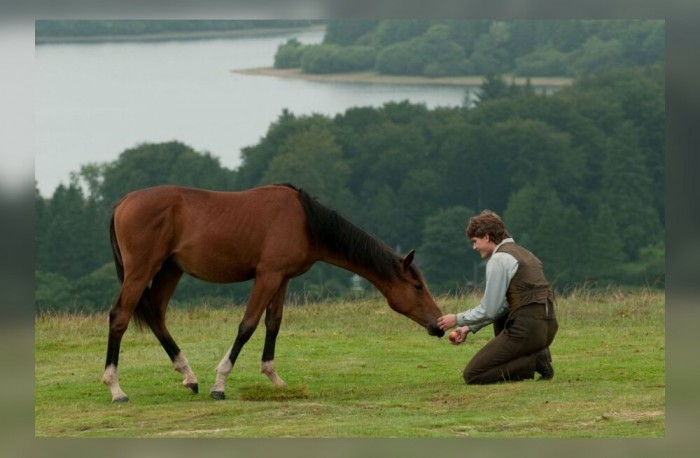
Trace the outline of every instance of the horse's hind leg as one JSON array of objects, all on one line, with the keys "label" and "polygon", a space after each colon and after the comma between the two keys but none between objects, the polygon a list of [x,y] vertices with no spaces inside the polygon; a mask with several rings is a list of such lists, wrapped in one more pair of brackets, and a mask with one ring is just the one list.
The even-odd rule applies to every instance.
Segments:
[{"label": "horse's hind leg", "polygon": [[148,279],[144,278],[137,280],[130,278],[125,278],[120,290],[119,294],[110,311],[109,318],[109,327],[108,344],[103,383],[108,386],[112,395],[112,402],[123,402],[128,401],[128,396],[121,390],[118,379],[117,368],[118,364],[121,340],[127,328],[134,310],[140,300],[145,289]]},{"label": "horse's hind leg", "polygon": [[276,340],[280,327],[282,319],[284,302],[288,283],[286,279],[282,284],[267,308],[265,320],[266,330],[266,335],[261,365],[261,373],[265,374],[275,386],[285,386],[286,384],[278,375],[275,369],[274,362]]},{"label": "horse's hind leg", "polygon": [[154,319],[148,320],[149,326],[152,330],[173,363],[174,369],[183,375],[183,384],[195,393],[198,393],[198,383],[197,378],[191,369],[187,359],[181,351],[168,330],[165,321],[167,306],[183,273],[181,269],[171,261],[166,261],[154,278],[150,290],[150,298],[153,307]]},{"label": "horse's hind leg", "polygon": [[263,313],[266,309],[279,289],[284,280],[283,276],[276,274],[257,275],[243,319],[239,325],[238,329],[238,333],[233,345],[226,353],[216,369],[217,375],[215,384],[210,390],[211,396],[215,399],[220,400],[225,398],[224,389],[226,379],[232,370],[238,356],[243,347],[251,337],[255,330]]}]

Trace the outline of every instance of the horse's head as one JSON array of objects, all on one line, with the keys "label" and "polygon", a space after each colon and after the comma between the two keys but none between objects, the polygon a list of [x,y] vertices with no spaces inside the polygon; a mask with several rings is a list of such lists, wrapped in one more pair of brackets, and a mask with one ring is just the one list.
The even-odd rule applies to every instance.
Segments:
[{"label": "horse's head", "polygon": [[415,251],[411,250],[401,261],[401,272],[394,281],[389,284],[385,295],[391,308],[404,315],[426,328],[430,335],[441,337],[445,334],[437,325],[437,319],[443,314],[433,299],[429,291],[428,286],[418,268],[413,262]]}]

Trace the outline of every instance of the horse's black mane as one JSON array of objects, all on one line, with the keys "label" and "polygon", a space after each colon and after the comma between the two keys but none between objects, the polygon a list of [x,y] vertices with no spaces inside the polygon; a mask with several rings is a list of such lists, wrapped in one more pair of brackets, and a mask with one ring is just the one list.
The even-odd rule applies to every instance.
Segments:
[{"label": "horse's black mane", "polygon": [[348,261],[362,266],[378,274],[383,278],[392,278],[399,275],[401,262],[399,257],[386,243],[371,235],[348,220],[337,212],[323,205],[305,191],[285,183],[284,185],[297,190],[300,195],[302,205],[305,211],[310,231],[316,244],[334,253],[344,256]]}]

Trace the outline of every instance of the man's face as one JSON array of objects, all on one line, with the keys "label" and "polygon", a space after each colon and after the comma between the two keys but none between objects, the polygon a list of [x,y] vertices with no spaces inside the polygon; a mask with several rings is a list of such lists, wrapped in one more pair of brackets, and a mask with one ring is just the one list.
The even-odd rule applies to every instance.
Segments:
[{"label": "man's face", "polygon": [[470,239],[473,245],[473,249],[479,253],[482,259],[489,258],[492,254],[496,246],[490,239],[488,235],[483,236],[485,237],[473,237]]}]

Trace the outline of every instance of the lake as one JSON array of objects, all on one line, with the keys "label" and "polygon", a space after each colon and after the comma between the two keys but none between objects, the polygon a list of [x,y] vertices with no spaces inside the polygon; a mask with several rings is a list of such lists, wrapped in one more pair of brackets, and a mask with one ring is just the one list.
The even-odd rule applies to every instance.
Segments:
[{"label": "lake", "polygon": [[258,143],[285,108],[298,115],[315,113],[334,115],[354,106],[380,106],[387,102],[407,100],[430,107],[461,105],[466,92],[465,87],[321,82],[234,73],[233,70],[272,66],[277,47],[293,36],[303,43],[320,43],[323,38],[323,30],[306,30],[261,36],[154,42],[125,42],[42,44],[35,47],[34,112],[34,141],[35,175],[41,194],[49,198],[61,182],[68,183],[70,173],[91,162],[103,163],[115,160],[124,150],[142,143],[178,140],[201,152],[209,152],[220,159],[222,166],[233,169],[240,165],[242,148]]}]

